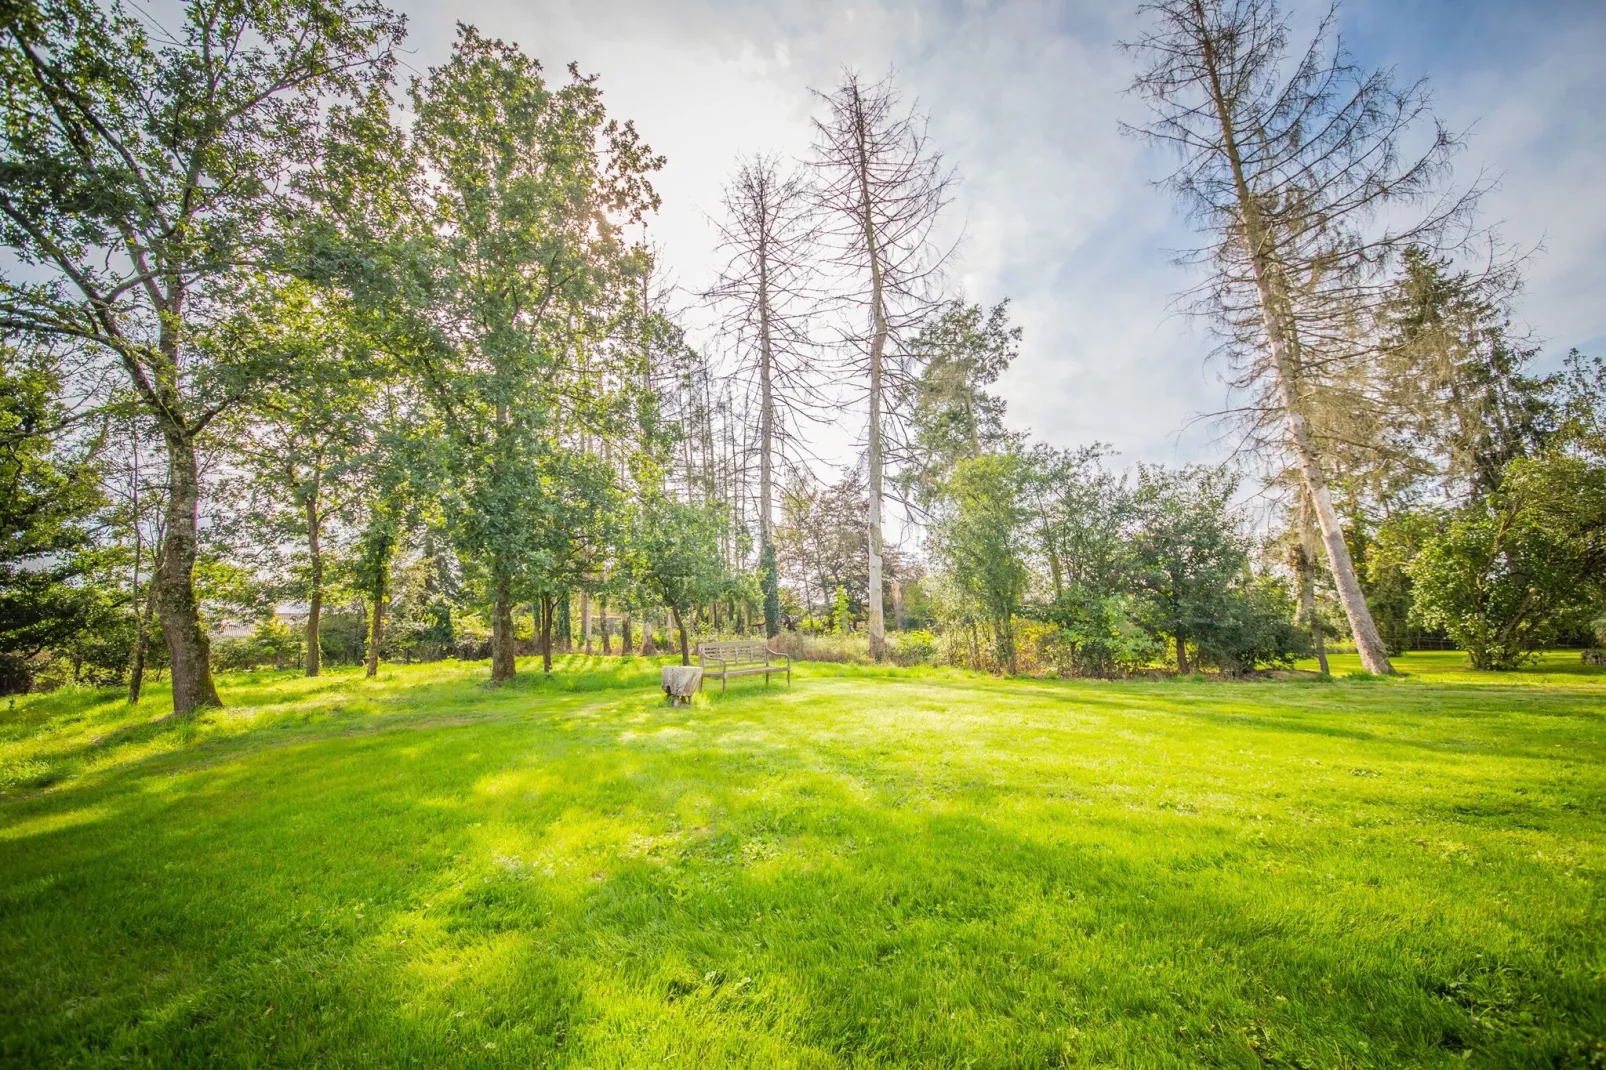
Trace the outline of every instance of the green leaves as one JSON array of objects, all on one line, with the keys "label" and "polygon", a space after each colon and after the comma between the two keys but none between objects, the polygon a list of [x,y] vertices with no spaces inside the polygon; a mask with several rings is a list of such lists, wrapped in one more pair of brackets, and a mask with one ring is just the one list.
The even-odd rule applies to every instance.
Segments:
[{"label": "green leaves", "polygon": [[1451,514],[1441,533],[1430,539],[1409,566],[1415,585],[1414,617],[1428,627],[1441,628],[1468,652],[1475,668],[1514,669],[1568,629],[1581,629],[1606,580],[1606,467],[1579,457],[1550,453],[1510,463],[1495,494]]}]

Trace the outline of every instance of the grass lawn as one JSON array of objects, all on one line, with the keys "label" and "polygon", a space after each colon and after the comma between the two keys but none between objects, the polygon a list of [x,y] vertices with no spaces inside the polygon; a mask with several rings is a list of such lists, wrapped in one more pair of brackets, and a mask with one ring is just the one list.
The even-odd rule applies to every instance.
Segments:
[{"label": "grass lawn", "polygon": [[791,691],[749,679],[689,708],[663,706],[653,662],[569,659],[549,682],[528,662],[512,687],[488,688],[483,664],[387,667],[374,682],[344,670],[311,681],[280,673],[224,677],[225,708],[188,723],[148,721],[168,700],[158,687],[135,716],[112,693],[80,691],[19,699],[0,716],[0,1061],[11,1065],[720,1066],[1606,1066],[1606,676],[1560,654],[1521,674],[1472,674],[1457,653],[1402,657],[1403,679],[1330,682],[1031,682],[945,671],[803,666]]}]

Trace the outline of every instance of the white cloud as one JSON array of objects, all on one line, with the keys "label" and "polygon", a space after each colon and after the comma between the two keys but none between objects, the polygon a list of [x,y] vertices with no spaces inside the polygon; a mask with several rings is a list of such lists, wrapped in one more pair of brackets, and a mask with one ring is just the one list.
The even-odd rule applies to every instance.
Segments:
[{"label": "white cloud", "polygon": [[[1083,3],[875,0],[839,8],[800,0],[679,0],[546,0],[480,3],[470,15],[412,0],[414,67],[440,61],[451,42],[453,18],[470,17],[486,32],[517,41],[558,73],[570,58],[599,75],[612,112],[630,118],[670,163],[658,184],[665,203],[651,230],[679,280],[694,285],[712,268],[713,233],[707,219],[737,156],[758,151],[802,156],[810,143],[811,87],[829,88],[846,64],[873,76],[895,68],[901,88],[930,114],[933,138],[963,175],[955,206],[968,234],[954,278],[975,301],[1011,297],[1027,338],[1021,359],[1002,385],[1016,423],[1059,445],[1105,439],[1131,459],[1186,460],[1220,456],[1224,447],[1203,426],[1182,430],[1190,415],[1220,408],[1226,392],[1204,359],[1210,345],[1202,329],[1171,313],[1171,296],[1190,282],[1169,252],[1191,240],[1153,180],[1164,175],[1165,161],[1118,131],[1118,118],[1135,119],[1136,102],[1121,94],[1131,71],[1115,42],[1134,33],[1132,6]],[[1351,16],[1382,43],[1373,50],[1413,74],[1412,61],[1436,77],[1440,105],[1454,123],[1482,117],[1465,162],[1506,174],[1488,207],[1518,246],[1545,240],[1547,253],[1533,263],[1525,312],[1542,334],[1561,347],[1606,338],[1606,303],[1599,301],[1606,261],[1606,200],[1598,192],[1606,140],[1599,33],[1558,37],[1556,21],[1530,20],[1525,37],[1480,57],[1448,51],[1389,54],[1395,5],[1362,0]],[[1410,24],[1418,38],[1435,31],[1429,14]],[[1459,6],[1433,15],[1448,24],[1459,17]]]}]

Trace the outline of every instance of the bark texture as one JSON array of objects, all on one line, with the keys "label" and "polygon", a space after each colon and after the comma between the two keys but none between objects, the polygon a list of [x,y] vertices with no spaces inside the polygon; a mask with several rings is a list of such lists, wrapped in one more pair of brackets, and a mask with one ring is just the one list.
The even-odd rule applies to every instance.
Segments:
[{"label": "bark texture", "polygon": [[168,454],[169,488],[165,526],[154,583],[156,606],[168,650],[173,691],[173,710],[176,715],[188,715],[204,707],[222,706],[210,668],[210,643],[202,625],[193,585],[193,569],[197,553],[199,482],[197,459],[193,445],[184,435],[169,430],[163,435]]}]

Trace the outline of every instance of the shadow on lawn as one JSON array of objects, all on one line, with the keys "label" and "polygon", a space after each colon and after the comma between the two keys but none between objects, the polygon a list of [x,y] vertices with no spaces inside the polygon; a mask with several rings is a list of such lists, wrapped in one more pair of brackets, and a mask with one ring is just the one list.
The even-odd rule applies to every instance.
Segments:
[{"label": "shadow on lawn", "polygon": [[[77,1049],[175,1064],[230,1057],[278,1062],[554,1063],[636,1057],[696,1049],[706,1061],[753,1062],[765,1047],[834,1059],[1049,1064],[1079,1030],[1091,1056],[1168,1052],[1183,1062],[1237,1064],[1306,1052],[1338,1035],[1370,1040],[1369,1061],[1420,1062],[1484,1037],[1468,1008],[1439,994],[1479,951],[1446,934],[1395,932],[1411,953],[1374,942],[1355,919],[1363,894],[1268,874],[1219,828],[1151,813],[1109,814],[1050,839],[1010,829],[993,809],[924,800],[909,768],[850,755],[830,738],[752,735],[764,712],[753,699],[671,710],[631,690],[603,703],[557,693],[602,690],[534,680],[495,690],[442,679],[375,702],[383,718],[360,733],[343,717],[221,738],[134,762],[7,809],[42,816],[105,807],[101,819],[0,843],[0,929],[0,1055],[46,1063]],[[1541,1012],[1585,1021],[1600,984],[1564,990]],[[396,731],[441,723],[440,705],[451,706],[453,732]],[[1158,844],[1140,855],[1122,843]]]}]

